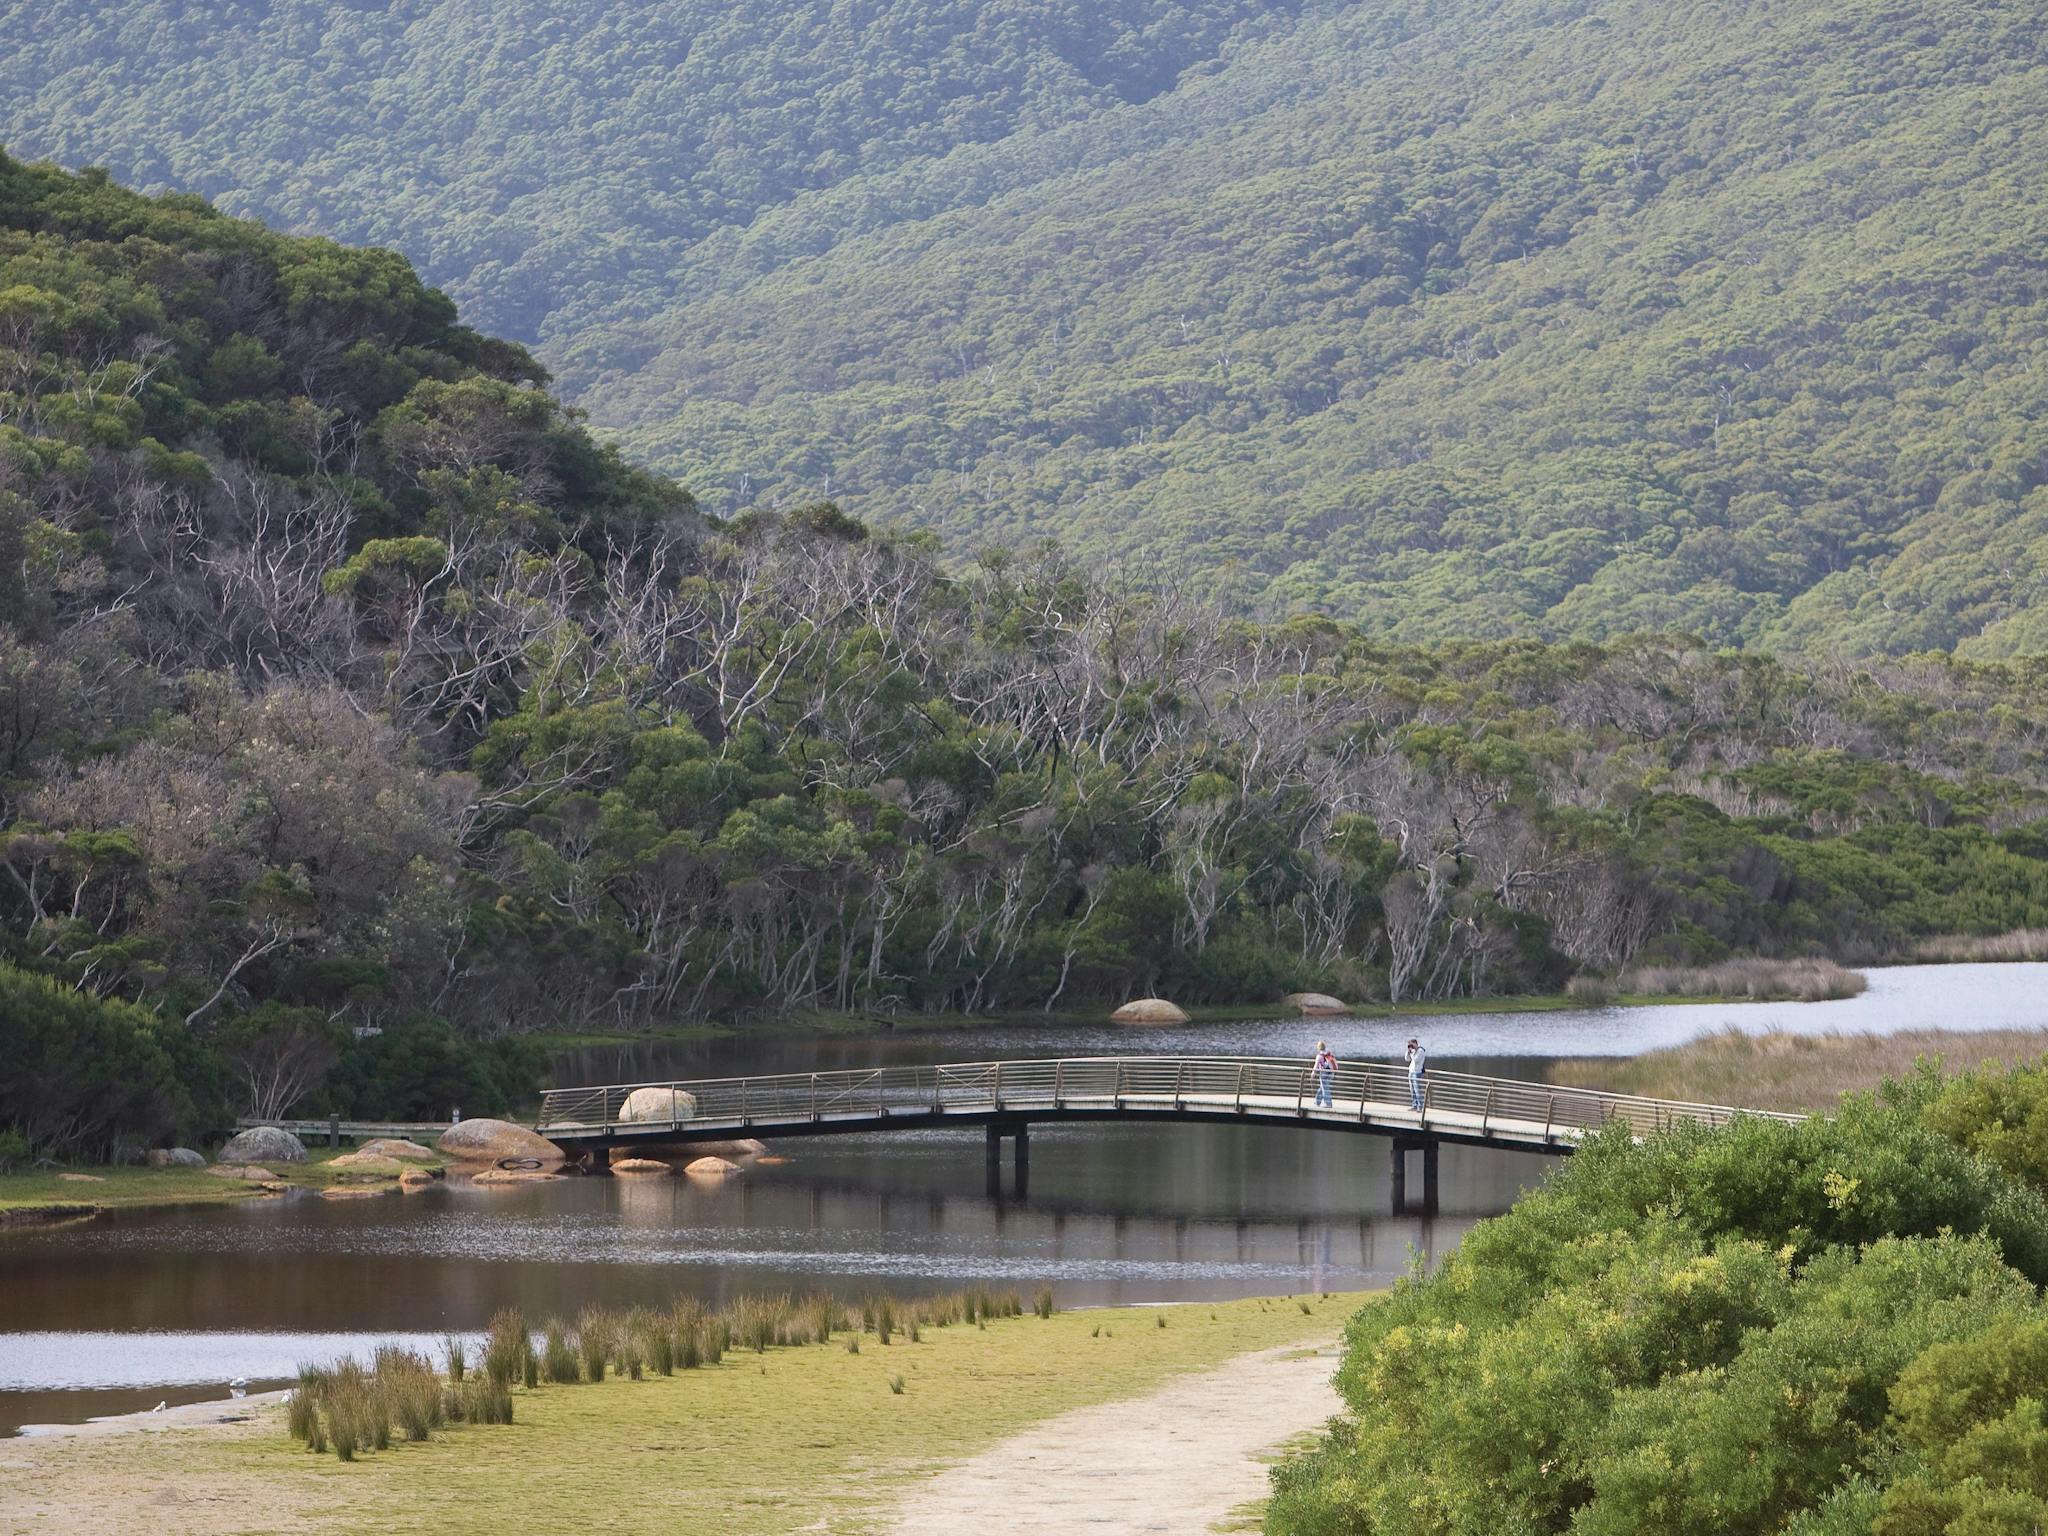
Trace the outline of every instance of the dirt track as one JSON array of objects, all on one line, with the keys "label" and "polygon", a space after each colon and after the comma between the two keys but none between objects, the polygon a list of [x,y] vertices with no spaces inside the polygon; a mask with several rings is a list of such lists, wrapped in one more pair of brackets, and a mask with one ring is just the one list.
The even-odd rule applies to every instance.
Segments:
[{"label": "dirt track", "polygon": [[1243,1356],[1211,1371],[1178,1378],[1145,1397],[1072,1411],[1043,1422],[936,1476],[905,1497],[890,1531],[893,1536],[948,1536],[999,1531],[1008,1536],[1072,1536],[1076,1531],[1116,1536],[1162,1533],[1190,1536],[1228,1522],[1235,1511],[1266,1494],[1269,1457],[1284,1441],[1319,1426],[1341,1406],[1329,1380],[1337,1362],[1334,1346],[1310,1356],[1291,1348]]}]

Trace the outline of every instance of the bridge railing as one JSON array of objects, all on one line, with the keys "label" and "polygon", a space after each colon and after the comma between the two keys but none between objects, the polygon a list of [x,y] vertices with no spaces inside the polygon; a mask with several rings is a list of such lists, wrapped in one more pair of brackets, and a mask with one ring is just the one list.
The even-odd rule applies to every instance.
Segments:
[{"label": "bridge railing", "polygon": [[1231,1109],[1263,1116],[1292,1111],[1306,1118],[1414,1123],[1521,1139],[1561,1140],[1619,1120],[1641,1135],[1689,1122],[1717,1126],[1754,1111],[1434,1070],[1424,1076],[1424,1108],[1416,1114],[1404,1066],[1349,1062],[1335,1071],[1323,1106],[1312,1067],[1298,1060],[1215,1057],[1079,1057],[868,1068],[551,1090],[544,1095],[538,1130],[567,1137],[697,1126],[731,1127],[919,1115],[1055,1112],[1072,1109]]}]

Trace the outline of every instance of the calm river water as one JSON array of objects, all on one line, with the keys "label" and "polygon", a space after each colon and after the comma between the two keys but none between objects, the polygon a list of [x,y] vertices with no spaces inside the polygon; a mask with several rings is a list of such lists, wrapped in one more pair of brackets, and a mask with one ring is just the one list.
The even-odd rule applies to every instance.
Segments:
[{"label": "calm river water", "polygon": [[[394,1338],[424,1344],[480,1328],[496,1308],[517,1303],[536,1319],[591,1303],[662,1302],[681,1291],[712,1299],[758,1289],[936,1290],[988,1279],[1028,1289],[1049,1282],[1064,1307],[1377,1286],[1449,1249],[1476,1220],[1501,1210],[1553,1165],[1545,1157],[1445,1147],[1440,1215],[1430,1220],[1390,1215],[1386,1144],[1375,1138],[1207,1126],[1070,1125],[1034,1128],[1029,1199],[992,1200],[985,1194],[979,1130],[815,1139],[785,1148],[795,1160],[711,1187],[687,1180],[584,1179],[494,1190],[443,1186],[419,1195],[349,1202],[297,1196],[218,1209],[119,1213],[73,1227],[0,1234],[0,1429],[219,1396],[233,1377],[270,1385],[310,1361]],[[1169,1052],[1306,1056],[1323,1037],[1345,1058],[1395,1058],[1409,1033],[1421,1033],[1439,1067],[1535,1078],[1559,1055],[1632,1054],[1720,1028],[1823,1030],[2026,1027],[2048,1023],[2048,965],[1878,970],[1862,998],[1817,1005],[1711,1005],[1535,1014],[1458,1014],[1415,1019],[1263,1022],[1140,1030],[1062,1026],[910,1031],[864,1041],[708,1043],[578,1051],[556,1062],[557,1081],[573,1083],[1031,1055]]]}]

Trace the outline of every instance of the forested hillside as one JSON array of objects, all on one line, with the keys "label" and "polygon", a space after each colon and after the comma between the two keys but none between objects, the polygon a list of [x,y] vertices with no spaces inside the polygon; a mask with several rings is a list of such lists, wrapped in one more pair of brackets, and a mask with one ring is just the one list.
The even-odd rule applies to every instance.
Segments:
[{"label": "forested hillside", "polygon": [[1952,647],[1988,657],[2041,651],[2048,320],[2048,33],[2020,0],[1779,0],[1687,6],[1588,0],[1039,3],[625,8],[608,0],[224,6],[196,22],[172,0],[0,4],[0,132],[17,151],[102,163],[145,184],[195,188],[294,227],[391,242],[486,321],[537,343],[570,394],[646,462],[682,474],[718,513],[831,498],[870,523],[941,529],[953,554],[1048,533],[1091,562],[1150,578],[1167,571],[1236,604],[1319,608],[1397,642],[1514,634],[1599,638],[1656,629],[1831,655]]},{"label": "forested hillside", "polygon": [[80,1064],[97,1060],[138,1095],[160,1070],[190,1102],[276,1111],[300,1099],[382,1115],[501,1103],[522,1079],[520,1034],[834,1008],[890,1011],[1095,1006],[1157,989],[1193,1000],[1268,1000],[1293,987],[1405,999],[1560,986],[1572,973],[1739,951],[1887,954],[1918,935],[2048,925],[2048,668],[1927,658],[1811,668],[1665,641],[1390,648],[1323,617],[1254,625],[1185,595],[1135,595],[1052,548],[992,552],[956,572],[931,537],[886,535],[825,502],[722,521],[592,441],[519,347],[478,336],[395,255],[285,237],[206,209],[0,158],[0,1059],[37,1065],[0,1083],[0,1127],[30,1114],[48,1142],[95,1146],[118,1102]]}]

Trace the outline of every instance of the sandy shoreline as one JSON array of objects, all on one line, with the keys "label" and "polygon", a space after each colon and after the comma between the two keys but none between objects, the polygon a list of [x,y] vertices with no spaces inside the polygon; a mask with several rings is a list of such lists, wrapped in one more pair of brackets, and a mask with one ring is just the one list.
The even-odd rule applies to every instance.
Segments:
[{"label": "sandy shoreline", "polygon": [[97,1418],[78,1423],[23,1425],[18,1438],[42,1440],[73,1438],[100,1438],[145,1431],[198,1428],[246,1423],[254,1417],[256,1410],[282,1403],[288,1394],[288,1388],[231,1398],[174,1406],[161,1411],[145,1411]]}]

